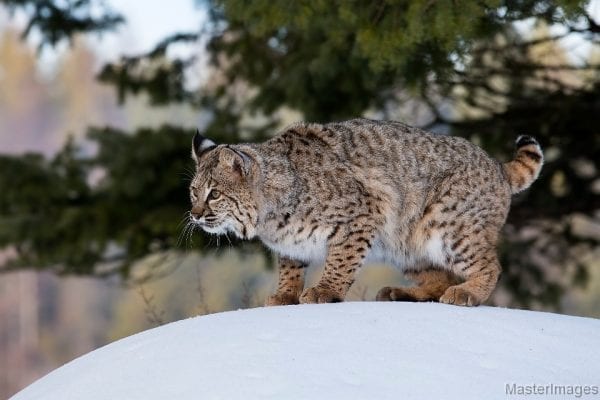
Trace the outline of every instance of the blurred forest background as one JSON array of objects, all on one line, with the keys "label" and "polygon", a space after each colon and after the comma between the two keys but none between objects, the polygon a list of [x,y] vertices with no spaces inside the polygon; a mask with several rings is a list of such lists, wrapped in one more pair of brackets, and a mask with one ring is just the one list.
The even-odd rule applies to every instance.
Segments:
[{"label": "blurred forest background", "polygon": [[[490,304],[600,317],[600,1],[498,1],[463,2],[415,0],[342,1],[220,0],[156,2],[84,0],[0,0],[0,397],[6,397],[57,366],[106,343],[162,323],[211,312],[259,306],[274,286],[273,259],[256,243],[240,243],[181,233],[188,206],[187,186],[193,170],[189,145],[196,127],[216,141],[233,142],[265,139],[295,120],[330,121],[360,116],[399,120],[444,134],[465,136],[501,160],[510,159],[516,135],[527,134],[540,138],[547,160],[540,178],[527,192],[515,197],[500,249],[504,273]],[[397,271],[383,265],[365,269],[348,298],[371,300],[379,287],[401,279]],[[128,27],[143,27],[135,36]]]}]

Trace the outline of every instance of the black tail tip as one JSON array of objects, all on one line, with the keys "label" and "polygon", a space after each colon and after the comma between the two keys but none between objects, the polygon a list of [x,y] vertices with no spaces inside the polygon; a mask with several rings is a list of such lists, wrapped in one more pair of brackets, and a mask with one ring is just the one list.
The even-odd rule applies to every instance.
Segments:
[{"label": "black tail tip", "polygon": [[539,145],[538,141],[534,138],[530,136],[524,135],[522,135],[517,138],[516,143],[516,147],[520,147],[532,144],[536,145],[540,146]]}]

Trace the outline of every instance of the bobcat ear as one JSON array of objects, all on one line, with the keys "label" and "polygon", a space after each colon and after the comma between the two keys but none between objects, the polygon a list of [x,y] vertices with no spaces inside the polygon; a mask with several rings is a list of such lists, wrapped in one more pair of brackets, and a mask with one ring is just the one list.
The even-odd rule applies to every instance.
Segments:
[{"label": "bobcat ear", "polygon": [[216,143],[200,134],[199,129],[194,136],[192,146],[192,157],[197,163],[201,155],[207,151],[211,150],[212,148],[216,147]]},{"label": "bobcat ear", "polygon": [[250,173],[254,159],[248,154],[243,151],[229,147],[226,147],[220,154],[220,160],[228,165],[236,172],[241,176],[246,176]]}]

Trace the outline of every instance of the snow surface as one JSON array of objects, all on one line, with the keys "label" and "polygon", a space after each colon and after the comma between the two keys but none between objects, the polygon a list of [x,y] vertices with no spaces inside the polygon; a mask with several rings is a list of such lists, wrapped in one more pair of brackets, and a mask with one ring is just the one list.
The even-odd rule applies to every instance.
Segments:
[{"label": "snow surface", "polygon": [[443,399],[506,399],[506,384],[600,385],[600,320],[545,313],[486,307],[469,308],[431,303],[390,303],[354,302],[348,303],[276,307],[221,313],[179,321],[117,341],[66,364],[15,395],[12,400],[53,399],[144,399]]}]

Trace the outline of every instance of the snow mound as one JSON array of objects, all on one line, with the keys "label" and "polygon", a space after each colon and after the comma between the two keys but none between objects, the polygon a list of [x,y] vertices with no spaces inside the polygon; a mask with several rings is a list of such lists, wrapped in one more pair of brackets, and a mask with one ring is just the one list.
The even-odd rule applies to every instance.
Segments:
[{"label": "snow mound", "polygon": [[545,313],[486,307],[467,308],[431,303],[382,303],[356,302],[346,303],[262,308],[209,315],[176,322],[123,339],[85,355],[54,371],[14,396],[12,400],[53,399],[141,399],[400,399],[486,399],[505,398],[508,385],[598,385],[600,374],[600,320]]}]

